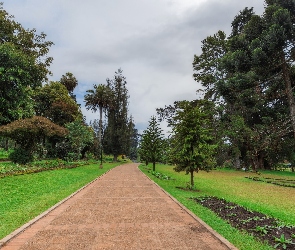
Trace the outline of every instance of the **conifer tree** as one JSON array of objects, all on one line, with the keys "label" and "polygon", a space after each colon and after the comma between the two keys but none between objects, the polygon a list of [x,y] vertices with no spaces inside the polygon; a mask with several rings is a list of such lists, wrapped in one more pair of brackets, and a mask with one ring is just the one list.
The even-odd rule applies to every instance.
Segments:
[{"label": "conifer tree", "polygon": [[123,72],[120,68],[115,74],[113,79],[107,79],[107,86],[112,90],[113,96],[111,107],[108,109],[107,116],[108,121],[103,140],[103,146],[105,153],[114,155],[114,161],[117,161],[117,157],[121,154],[124,155],[128,155],[130,148],[130,135],[128,127],[129,120],[128,117],[128,97],[129,99],[128,91],[126,87],[127,82],[125,76],[123,76]]},{"label": "conifer tree", "polygon": [[155,168],[156,162],[161,160],[163,155],[163,145],[164,135],[162,134],[163,130],[160,127],[158,122],[157,121],[155,116],[152,116],[149,122],[149,126],[148,127],[143,133],[140,150],[140,154],[142,159],[147,162],[152,162],[153,164],[153,171],[155,171]]}]

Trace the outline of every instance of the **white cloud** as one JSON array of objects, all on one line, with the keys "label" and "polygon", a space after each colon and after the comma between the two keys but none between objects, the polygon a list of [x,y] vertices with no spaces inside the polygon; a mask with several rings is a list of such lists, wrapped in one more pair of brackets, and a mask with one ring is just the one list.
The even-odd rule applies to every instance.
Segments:
[{"label": "white cloud", "polygon": [[130,96],[130,102],[129,109],[138,128],[143,130],[151,116],[156,114],[156,108],[171,104],[175,101],[184,99],[193,100],[196,96],[195,92],[201,86],[192,79],[193,70],[192,66],[193,56],[201,51],[201,41],[221,29],[229,33],[231,21],[244,7],[253,7],[260,15],[263,10],[263,1],[251,0],[222,0],[124,0],[86,0],[82,1],[74,0],[52,0],[48,1],[32,0],[4,0],[4,9],[14,16],[25,28],[36,28],[38,33],[43,32],[48,35],[48,39],[56,44],[50,49],[50,54],[54,59],[51,69],[53,73],[52,80],[59,80],[62,74],[72,72],[80,82],[75,92],[79,101],[82,105],[82,110],[88,121],[95,119],[98,115],[85,110],[83,99],[87,89],[91,89],[94,83],[105,83],[107,78],[112,78],[118,68],[123,68],[123,73],[127,78],[127,86]]}]

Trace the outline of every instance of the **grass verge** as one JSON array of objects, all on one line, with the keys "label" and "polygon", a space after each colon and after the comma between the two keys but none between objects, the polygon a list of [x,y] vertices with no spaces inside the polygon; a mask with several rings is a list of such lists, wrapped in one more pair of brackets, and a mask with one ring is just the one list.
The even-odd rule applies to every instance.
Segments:
[{"label": "grass verge", "polygon": [[[149,171],[150,166],[146,167],[141,164],[140,169],[164,189],[216,231],[230,241],[238,248],[242,250],[254,250],[258,249],[263,250],[273,249],[273,248],[254,239],[251,235],[239,231],[231,226],[208,209],[189,199],[192,197],[197,197],[206,195],[210,196],[214,196],[228,200],[255,211],[257,211],[276,218],[288,224],[295,224],[295,203],[294,188],[290,188],[277,186],[267,183],[255,182],[244,177],[251,175],[255,176],[255,174],[229,170],[217,170],[210,172],[200,172],[195,175],[195,184],[198,191],[186,191],[175,187],[185,187],[189,181],[189,177],[184,172],[178,173],[174,172],[173,167],[165,165],[156,165],[156,171],[170,177],[170,180],[163,179],[159,179]],[[261,174],[266,177],[284,176],[284,173],[266,172]],[[286,178],[295,178],[295,174],[286,173]]]},{"label": "grass verge", "polygon": [[0,239],[12,232],[19,227],[37,216],[85,185],[114,167],[123,163],[105,163],[102,170],[99,167],[99,163],[86,165],[71,169],[61,169],[37,173],[14,176],[9,176],[0,179]]}]

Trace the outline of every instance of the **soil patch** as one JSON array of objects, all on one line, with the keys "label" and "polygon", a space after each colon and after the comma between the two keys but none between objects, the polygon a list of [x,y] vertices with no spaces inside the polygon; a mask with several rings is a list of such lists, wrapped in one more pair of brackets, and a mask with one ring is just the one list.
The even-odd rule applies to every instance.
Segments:
[{"label": "soil patch", "polygon": [[259,181],[268,183],[280,186],[287,187],[295,188],[295,180],[293,179],[289,179],[275,178],[259,177],[244,177],[254,181]]},{"label": "soil patch", "polygon": [[223,219],[227,221],[234,227],[240,230],[244,230],[251,234],[256,238],[263,242],[266,242],[277,249],[290,249],[295,250],[295,226],[291,225],[286,225],[274,218],[269,217],[261,213],[249,210],[243,207],[231,202],[215,197],[205,197],[191,198],[198,203],[208,208],[214,212]]}]

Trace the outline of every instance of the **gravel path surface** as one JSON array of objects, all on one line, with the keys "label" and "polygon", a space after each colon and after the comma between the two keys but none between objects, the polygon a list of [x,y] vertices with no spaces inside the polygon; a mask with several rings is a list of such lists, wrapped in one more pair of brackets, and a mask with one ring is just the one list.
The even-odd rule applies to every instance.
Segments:
[{"label": "gravel path surface", "polygon": [[237,249],[189,212],[148,178],[137,168],[138,164],[131,163],[118,166],[96,180],[56,207],[27,226],[18,234],[14,233],[14,238],[10,236],[3,241],[1,250],[12,250],[16,249],[27,250],[59,250],[63,249],[72,250],[121,249],[195,249],[218,250]]}]

